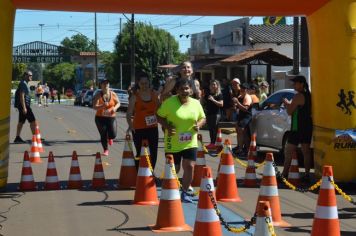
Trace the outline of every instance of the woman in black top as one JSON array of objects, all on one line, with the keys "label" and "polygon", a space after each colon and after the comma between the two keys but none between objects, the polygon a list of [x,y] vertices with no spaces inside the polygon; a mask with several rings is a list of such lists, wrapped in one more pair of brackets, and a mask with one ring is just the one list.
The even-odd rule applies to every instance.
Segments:
[{"label": "woman in black top", "polygon": [[211,80],[210,83],[209,87],[209,91],[205,96],[206,107],[205,105],[206,112],[207,124],[209,129],[210,139],[211,140],[209,145],[207,145],[208,150],[209,149],[214,149],[215,147],[215,143],[217,135],[217,126],[221,118],[221,109],[223,106],[223,98],[219,81],[215,80]]},{"label": "woman in black top", "polygon": [[287,113],[291,116],[291,129],[285,149],[285,159],[283,172],[282,174],[287,177],[293,153],[296,153],[297,146],[301,144],[302,151],[304,158],[304,162],[305,172],[304,181],[309,182],[311,152],[310,147],[312,135],[313,123],[312,125],[311,106],[311,96],[308,85],[304,76],[296,76],[291,80],[297,93],[290,102],[286,99],[284,99],[283,102],[287,109]]}]

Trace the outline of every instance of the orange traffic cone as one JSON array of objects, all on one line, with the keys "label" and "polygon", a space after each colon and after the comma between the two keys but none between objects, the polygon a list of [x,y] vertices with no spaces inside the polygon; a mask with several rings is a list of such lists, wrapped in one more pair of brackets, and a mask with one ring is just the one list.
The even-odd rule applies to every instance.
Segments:
[{"label": "orange traffic cone", "polygon": [[254,134],[251,136],[251,140],[248,155],[248,165],[246,169],[245,175],[244,184],[246,187],[256,187],[257,185],[257,180],[255,168],[255,162],[257,154],[256,141],[256,134]]},{"label": "orange traffic cone", "polygon": [[271,213],[270,205],[268,201],[259,201],[257,207],[257,214],[255,231],[254,236],[270,236],[275,235],[273,226],[271,226],[272,228],[271,227],[270,229],[268,224],[272,224],[272,220]]},{"label": "orange traffic cone", "polygon": [[134,155],[132,150],[132,146],[131,139],[130,135],[126,135],[125,142],[124,150],[123,151],[121,167],[120,171],[119,184],[119,188],[132,188],[136,186],[136,182],[137,172],[135,165]]},{"label": "orange traffic cone", "polygon": [[214,198],[216,199],[214,186],[212,174],[210,167],[203,167],[202,179],[200,187],[199,198],[195,222],[193,236],[218,236],[222,235],[222,231],[220,222],[218,217],[214,209],[214,207],[209,196],[209,191],[211,191]]},{"label": "orange traffic cone", "polygon": [[34,163],[42,163],[42,162],[38,148],[37,142],[37,138],[36,135],[33,135],[32,138],[31,150],[30,155],[30,161]]},{"label": "orange traffic cone", "polygon": [[198,146],[196,164],[195,162],[193,180],[190,186],[196,187],[200,186],[201,179],[202,175],[203,167],[207,166],[206,165],[205,154],[203,149],[202,136],[201,134],[198,134]]},{"label": "orange traffic cone", "polygon": [[217,137],[215,142],[215,146],[217,151],[222,150],[223,146],[223,144],[222,133],[220,128],[218,128],[217,133]]},{"label": "orange traffic cone", "polygon": [[37,143],[38,151],[42,153],[44,152],[44,149],[42,145],[41,135],[40,133],[39,126],[37,125],[35,130],[36,140],[37,138]]},{"label": "orange traffic cone", "polygon": [[[279,199],[277,182],[275,174],[275,170],[272,163],[273,163],[273,154],[271,153],[267,153],[266,156],[265,165],[263,173],[263,176],[260,188],[259,196],[257,202],[262,201],[269,201],[272,210],[273,226],[277,226],[286,227],[291,225],[283,220],[282,220],[280,207],[280,203]],[[256,211],[257,209],[257,204],[256,206]]]},{"label": "orange traffic cone", "polygon": [[54,157],[52,152],[50,152],[48,158],[47,171],[46,175],[45,186],[44,188],[47,190],[56,190],[60,189],[60,186],[57,173]]},{"label": "orange traffic cone", "polygon": [[35,183],[32,171],[31,163],[29,159],[29,155],[27,151],[25,151],[24,154],[23,166],[21,176],[21,180],[19,188],[22,191],[31,191],[36,189],[36,183]]},{"label": "orange traffic cone", "polygon": [[288,181],[294,185],[297,186],[300,184],[300,178],[299,169],[297,153],[296,151],[292,153],[292,157],[291,164],[289,170],[288,177]]},{"label": "orange traffic cone", "polygon": [[226,139],[225,142],[224,146],[224,150],[221,156],[219,175],[216,193],[216,196],[218,201],[229,202],[240,202],[242,201],[239,196],[236,181],[235,171],[234,166],[234,162],[231,151],[229,147],[230,143],[230,140]]},{"label": "orange traffic cone", "polygon": [[172,155],[167,155],[166,158],[165,171],[164,178],[162,184],[162,188],[160,201],[158,211],[157,220],[155,225],[151,227],[153,232],[167,232],[188,231],[192,231],[192,229],[189,225],[185,224],[184,214],[180,198],[180,195],[178,183],[173,173],[175,167],[174,164],[174,160]]},{"label": "orange traffic cone", "polygon": [[[158,200],[156,186],[154,178],[152,174],[152,172],[149,167],[149,164],[147,160],[149,157],[145,155],[141,155],[140,159],[139,166],[138,174],[136,180],[136,188],[135,192],[134,201],[133,203],[139,205],[158,205]],[[148,150],[144,147],[143,153],[147,153],[148,155]]]},{"label": "orange traffic cone", "polygon": [[105,181],[105,177],[103,168],[102,163],[100,152],[97,152],[96,155],[94,170],[93,176],[92,183],[91,187],[95,189],[105,188],[106,186]]},{"label": "orange traffic cone", "polygon": [[332,166],[324,166],[323,169],[322,182],[320,187],[317,205],[312,228],[311,236],[340,236],[340,225],[338,217],[338,213],[334,186],[331,184],[330,180],[334,181],[333,180],[333,173]]},{"label": "orange traffic cone", "polygon": [[73,151],[71,165],[69,176],[68,184],[68,188],[71,189],[78,189],[82,188],[82,179],[81,175],[80,168],[76,151]]}]

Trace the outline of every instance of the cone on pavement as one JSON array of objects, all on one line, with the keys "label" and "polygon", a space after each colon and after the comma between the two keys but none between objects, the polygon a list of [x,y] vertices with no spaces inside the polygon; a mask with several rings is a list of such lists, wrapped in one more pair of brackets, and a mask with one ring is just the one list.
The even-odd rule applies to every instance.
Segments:
[{"label": "cone on pavement", "polygon": [[334,186],[331,184],[330,180],[333,181],[333,173],[332,166],[324,166],[323,169],[322,182],[320,187],[317,205],[312,228],[311,236],[340,236],[340,223],[338,217],[338,213],[336,201],[335,190]]},{"label": "cone on pavement", "polygon": [[71,189],[78,189],[82,188],[83,184],[82,185],[82,180],[79,163],[78,161],[77,152],[75,151],[73,151],[71,165],[69,176],[68,184],[68,188]]},{"label": "cone on pavement", "polygon": [[242,201],[238,193],[238,188],[237,188],[233,157],[231,151],[229,147],[230,143],[230,139],[226,139],[224,144],[224,148],[223,152],[221,155],[221,157],[219,175],[217,186],[216,195],[218,201],[227,202],[240,202]]},{"label": "cone on pavement", "polygon": [[101,156],[100,152],[97,152],[96,155],[94,170],[92,182],[91,187],[94,189],[101,189],[106,187],[105,178],[104,172],[102,164]]},{"label": "cone on pavement", "polygon": [[[278,189],[277,182],[275,174],[275,170],[273,166],[274,159],[273,158],[273,154],[271,153],[267,153],[266,156],[264,169],[263,173],[263,177],[261,183],[259,195],[257,202],[262,201],[269,201],[272,212],[273,226],[287,227],[291,225],[282,219],[280,207],[280,202],[278,193]],[[256,205],[256,211],[257,209],[257,203]]]},{"label": "cone on pavement", "polygon": [[201,134],[198,134],[198,146],[196,164],[195,162],[193,180],[190,186],[196,187],[200,186],[201,179],[202,175],[203,167],[207,166],[206,165],[205,154],[203,149],[202,136]]},{"label": "cone on pavement", "polygon": [[147,159],[149,159],[147,146],[145,146],[143,150],[143,154],[147,153],[147,157],[146,155],[141,155],[139,163],[139,167],[137,176],[136,181],[136,187],[134,199],[133,203],[139,205],[158,205],[158,200],[156,186],[154,178],[148,162]]},{"label": "cone on pavement", "polygon": [[291,163],[288,174],[288,181],[294,185],[297,186],[300,184],[300,180],[299,167],[297,153],[295,150],[292,154],[292,158]]},{"label": "cone on pavement", "polygon": [[30,155],[30,161],[33,163],[42,163],[42,162],[38,148],[37,142],[37,138],[36,135],[33,135],[32,138],[31,150]]},{"label": "cone on pavement", "polygon": [[36,183],[35,183],[32,171],[31,163],[29,159],[29,156],[28,151],[25,151],[24,153],[23,168],[22,166],[21,180],[19,188],[22,191],[31,191],[36,190]]},{"label": "cone on pavement", "polygon": [[254,236],[271,236],[275,235],[273,225],[271,225],[270,229],[268,224],[272,224],[272,221],[271,210],[270,205],[268,201],[259,201],[257,207],[257,211],[256,224]]},{"label": "cone on pavement", "polygon": [[49,152],[48,160],[46,177],[45,184],[45,190],[56,190],[60,189],[60,184],[58,178],[55,162],[54,157],[52,152]]},{"label": "cone on pavement", "polygon": [[255,168],[255,162],[257,154],[256,141],[256,134],[254,134],[251,136],[251,140],[248,155],[248,165],[246,169],[244,182],[244,186],[249,187],[256,187],[257,185],[257,180]]},{"label": "cone on pavement", "polygon": [[38,125],[36,125],[35,133],[37,142],[38,151],[41,153],[45,152],[44,151],[44,147],[43,149],[41,137],[40,130]]},{"label": "cone on pavement", "polygon": [[137,169],[136,171],[134,156],[132,149],[132,147],[131,136],[127,134],[125,140],[125,144],[122,157],[122,161],[121,165],[119,181],[118,180],[119,186],[119,188],[134,188],[136,185]]},{"label": "cone on pavement", "polygon": [[218,128],[217,133],[217,135],[215,143],[215,147],[218,152],[221,150],[222,150],[223,146],[222,132],[220,128]]},{"label": "cone on pavement", "polygon": [[200,187],[199,198],[195,222],[193,236],[218,236],[222,235],[222,230],[220,222],[213,205],[209,196],[209,191],[211,191],[214,198],[216,199],[214,186],[211,168],[209,167],[203,167],[202,179]]},{"label": "cone on pavement", "polygon": [[173,173],[175,167],[174,162],[173,155],[167,155],[166,158],[164,177],[163,179],[162,186],[161,196],[159,204],[157,219],[155,225],[151,227],[153,232],[171,232],[188,231],[192,231],[191,227],[185,223],[184,215],[181,201],[180,197],[179,186],[177,181]]}]

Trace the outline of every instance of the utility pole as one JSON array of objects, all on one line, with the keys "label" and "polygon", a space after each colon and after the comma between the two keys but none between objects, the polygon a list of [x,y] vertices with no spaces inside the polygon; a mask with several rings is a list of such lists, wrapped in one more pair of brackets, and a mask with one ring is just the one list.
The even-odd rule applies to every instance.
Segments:
[{"label": "utility pole", "polygon": [[46,25],[42,23],[40,24],[39,24],[41,31],[41,42],[43,42],[42,39],[42,34],[43,26]]},{"label": "utility pole", "polygon": [[[43,73],[44,63],[40,63],[40,68],[39,79],[43,85],[44,80],[43,82]],[[40,24],[39,24],[41,32],[41,55],[43,52],[43,37],[42,39],[43,26],[46,25],[42,23]]]},{"label": "utility pole", "polygon": [[298,75],[299,73],[299,17],[294,17],[293,20],[293,67],[292,74],[294,75]]},{"label": "utility pole", "polygon": [[131,85],[135,84],[135,29],[134,14],[131,14],[131,64]]},{"label": "utility pole", "polygon": [[98,79],[98,59],[97,55],[98,53],[97,36],[97,14],[95,11],[95,18],[94,16],[95,20],[95,75],[93,81],[93,86],[96,87],[96,83]]}]

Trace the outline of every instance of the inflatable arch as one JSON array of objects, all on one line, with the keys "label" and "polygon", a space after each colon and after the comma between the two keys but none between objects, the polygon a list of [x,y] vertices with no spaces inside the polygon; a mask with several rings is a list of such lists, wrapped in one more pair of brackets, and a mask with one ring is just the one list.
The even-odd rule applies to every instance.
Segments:
[{"label": "inflatable arch", "polygon": [[[356,0],[271,0],[267,1],[253,0],[222,0],[218,1],[208,0],[157,0],[153,1],[141,0],[120,1],[116,0],[58,0],[54,1],[42,0],[0,0],[0,71],[2,71],[0,90],[0,94],[9,94],[10,90],[12,65],[12,50],[14,18],[17,9],[57,10],[70,11],[111,12],[122,12],[154,14],[219,15],[233,16],[306,15],[309,28],[311,55],[311,79],[313,91],[313,117],[315,126],[314,131],[314,152],[316,172],[320,174],[321,166],[325,164],[333,165],[335,178],[342,181],[356,181],[356,152],[355,143],[346,138],[335,139],[336,130],[356,129],[356,109],[351,102],[356,100],[351,96],[356,94]],[[10,96],[2,96],[0,114],[0,187],[5,187],[7,183],[9,148]]]}]

